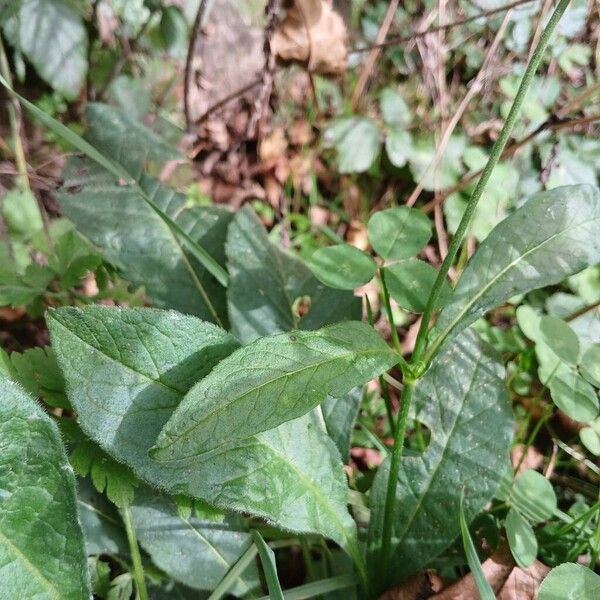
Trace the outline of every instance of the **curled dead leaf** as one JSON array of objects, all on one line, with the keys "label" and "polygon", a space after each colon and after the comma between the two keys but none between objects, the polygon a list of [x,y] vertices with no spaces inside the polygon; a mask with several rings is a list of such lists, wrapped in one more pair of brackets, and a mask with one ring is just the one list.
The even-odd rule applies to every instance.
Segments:
[{"label": "curled dead leaf", "polygon": [[325,75],[338,75],[345,72],[347,61],[347,30],[343,19],[326,0],[294,0],[293,5],[289,8],[285,17],[274,32],[271,42],[271,48],[275,55],[284,61],[295,61],[303,63],[309,71]]}]

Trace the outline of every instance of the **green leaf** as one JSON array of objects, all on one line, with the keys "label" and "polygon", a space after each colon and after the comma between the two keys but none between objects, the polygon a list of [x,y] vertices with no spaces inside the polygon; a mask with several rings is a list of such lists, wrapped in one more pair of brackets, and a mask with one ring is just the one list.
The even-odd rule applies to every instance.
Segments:
[{"label": "green leaf", "polygon": [[600,344],[594,344],[586,350],[579,364],[579,369],[584,378],[593,385],[600,388]]},{"label": "green leaf", "polygon": [[359,562],[355,525],[346,508],[347,483],[334,443],[321,431],[312,414],[234,445],[166,468],[150,459],[148,454],[161,430],[187,391],[238,345],[232,337],[214,326],[177,313],[147,309],[113,309],[105,307],[89,307],[84,310],[62,309],[48,313],[47,319],[53,345],[67,383],[67,390],[84,431],[115,459],[129,465],[140,478],[171,493],[193,496],[221,509],[248,513],[268,521],[285,530],[321,534],[336,541]]},{"label": "green leaf", "polygon": [[554,515],[557,507],[557,498],[551,483],[541,474],[533,470],[528,469],[521,474],[516,480],[510,491],[508,500],[512,506],[516,508],[519,512],[533,522],[538,523],[548,520]]},{"label": "green leaf", "polygon": [[481,600],[495,600],[496,597],[490,585],[485,576],[476,550],[468,528],[464,513],[463,507],[461,502],[460,513],[460,526],[463,545],[469,566],[478,592]]},{"label": "green leaf", "polygon": [[145,167],[149,161],[160,162],[185,158],[178,150],[154,132],[136,120],[130,117],[127,112],[103,103],[87,103],[85,113],[87,126],[86,139],[100,152],[126,169],[129,175],[136,180],[140,179]]},{"label": "green leaf", "polygon": [[542,582],[539,591],[538,600],[596,600],[600,594],[600,576],[588,568],[582,565],[571,563],[564,563],[552,569]]},{"label": "green leaf", "polygon": [[[252,543],[251,538],[239,517],[230,516],[220,523],[210,522],[194,516],[181,516],[178,512],[174,500],[161,492],[142,486],[136,493],[134,502],[131,508],[132,518],[140,545],[151,557],[155,565],[177,581],[197,590],[212,590]],[[259,583],[258,574],[255,565],[251,565],[236,580],[230,591],[237,596],[243,596],[257,587]]]},{"label": "green leaf", "polygon": [[[398,303],[400,307],[415,313],[423,313],[432,288],[438,273],[436,269],[429,264],[418,259],[409,259],[384,268],[385,280],[391,297]],[[437,303],[438,307],[447,302],[451,292],[451,288],[447,280],[443,286],[441,295]]]},{"label": "green leaf", "polygon": [[363,395],[363,389],[359,387],[354,389],[344,396],[337,398],[329,396],[325,399],[321,405],[321,409],[329,437],[334,441],[344,463],[348,462],[350,449],[351,437],[358,414]]},{"label": "green leaf", "polygon": [[2,215],[9,233],[24,240],[29,240],[35,234],[43,229],[43,224],[40,211],[35,197],[29,190],[25,191],[14,189],[8,191],[4,196],[1,203]]},{"label": "green leaf", "polygon": [[511,508],[506,518],[505,527],[510,549],[515,561],[519,567],[526,569],[532,565],[537,556],[538,546],[534,531],[530,524],[515,508]]},{"label": "green leaf", "polygon": [[[63,214],[74,222],[78,230],[98,248],[106,259],[120,268],[123,276],[136,286],[144,286],[149,300],[158,307],[173,308],[216,322],[226,323],[225,292],[216,280],[185,248],[169,226],[142,198],[136,186],[119,185],[109,173],[89,161],[74,158],[69,161],[64,176],[64,185],[58,197]],[[233,216],[225,209],[209,207],[188,207],[184,195],[164,187],[153,179],[142,177],[140,184],[155,204],[178,224],[220,264],[224,264],[224,244],[227,226]]]},{"label": "green leaf", "polygon": [[380,110],[384,121],[387,126],[392,127],[406,126],[410,124],[412,117],[409,107],[401,96],[396,91],[391,88],[386,88],[382,90],[380,98]]},{"label": "green leaf", "polygon": [[418,254],[431,238],[432,232],[430,221],[421,211],[406,207],[398,207],[377,212],[371,217],[368,223],[368,236],[370,244],[378,255],[385,260],[398,260],[412,257]]},{"label": "green leaf", "polygon": [[373,121],[367,118],[359,117],[349,117],[336,120],[325,133],[325,141],[327,146],[334,146],[338,154],[338,171],[343,174],[364,172],[368,170],[373,164],[379,153],[381,145],[379,129]]},{"label": "green leaf", "polygon": [[7,598],[38,598],[42,600],[80,600],[91,596],[83,536],[79,522],[75,494],[75,480],[64,450],[57,427],[32,398],[13,382],[0,378],[0,454],[2,463],[0,469],[0,580],[2,584],[2,595]]},{"label": "green leaf", "polygon": [[320,281],[333,288],[345,290],[352,290],[368,283],[375,275],[377,267],[372,258],[357,248],[347,244],[339,244],[334,246],[319,248],[311,255],[309,265],[313,273]]},{"label": "green leaf", "polygon": [[134,488],[138,485],[138,481],[127,467],[106,455],[104,451],[91,441],[86,440],[76,446],[70,457],[70,462],[74,469],[80,476],[85,477],[90,474],[92,482],[97,491],[101,493],[106,490],[106,495],[111,502],[121,509],[132,504],[134,496]]},{"label": "green leaf", "polygon": [[326,395],[343,396],[355,387],[365,384],[397,363],[398,357],[369,325],[359,322],[347,322],[326,327],[314,332],[296,332],[261,338],[234,352],[218,364],[211,373],[190,390],[160,434],[152,455],[156,460],[168,462],[189,458],[267,430],[308,413],[325,399]]},{"label": "green leaf", "polygon": [[97,491],[89,478],[78,479],[77,486],[77,502],[88,556],[102,554],[127,554],[129,551],[121,520],[114,507],[103,495]]},{"label": "green leaf", "polygon": [[582,428],[579,433],[580,439],[582,443],[587,449],[591,453],[596,456],[600,456],[600,435],[595,428],[590,426]]},{"label": "green leaf", "polygon": [[545,342],[559,358],[569,364],[573,365],[577,364],[579,356],[579,341],[577,336],[570,326],[561,319],[548,316],[543,316],[540,321],[539,327],[542,338]]},{"label": "green leaf", "polygon": [[284,600],[284,596],[279,582],[274,552],[266,543],[258,531],[252,530],[252,538],[257,548],[265,576],[269,592],[269,598],[272,600]]},{"label": "green leaf", "polygon": [[39,122],[61,138],[82,152],[98,165],[104,169],[114,177],[120,185],[131,185],[135,187],[140,197],[169,228],[173,235],[200,263],[209,272],[225,287],[228,282],[228,277],[225,271],[210,255],[207,251],[197,244],[183,228],[161,210],[140,185],[136,181],[131,179],[132,175],[120,164],[113,161],[109,156],[118,152],[118,147],[122,142],[122,137],[113,141],[116,146],[108,155],[102,154],[96,148],[73,131],[12,90],[7,81],[0,75],[0,84],[8,90]]},{"label": "green leaf", "polygon": [[576,421],[585,422],[590,422],[598,415],[599,409],[599,402],[597,393],[591,385],[576,373],[560,367],[557,372],[552,378],[549,383],[550,392],[553,402],[568,416]]},{"label": "green leaf", "polygon": [[464,136],[455,134],[450,137],[446,150],[441,161],[436,169],[429,168],[435,156],[437,148],[437,143],[433,136],[426,136],[415,139],[413,143],[409,163],[415,181],[423,181],[424,189],[428,191],[448,188],[457,183],[464,170],[462,162],[462,157],[465,151],[467,142]]},{"label": "green leaf", "polygon": [[351,292],[337,290],[327,287],[317,280],[306,265],[300,260],[271,243],[256,214],[249,207],[245,207],[235,215],[228,231],[226,249],[228,269],[231,277],[227,294],[232,331],[241,342],[245,344],[265,335],[298,329],[313,330],[337,322],[347,320],[359,320],[361,316],[361,302]]},{"label": "green leaf", "polygon": [[[513,419],[503,378],[504,370],[496,354],[472,331],[467,331],[455,339],[435,358],[426,374],[416,383],[414,395],[415,418],[424,424],[431,433],[431,442],[421,456],[403,456],[396,492],[396,506],[392,537],[393,549],[387,585],[391,585],[422,569],[450,545],[460,533],[459,521],[461,496],[464,492],[464,512],[467,522],[473,519],[493,497],[503,475],[509,468],[509,451],[512,437]],[[372,512],[369,533],[369,559],[372,566],[379,562],[381,540],[378,533],[381,529],[389,469],[388,457],[377,472],[371,493]]]},{"label": "green leaf", "polygon": [[600,261],[600,236],[596,235],[600,222],[600,192],[595,188],[588,186],[569,186],[535,195],[523,206],[499,224],[486,239],[469,262],[458,282],[451,300],[441,313],[436,326],[439,336],[433,344],[432,351],[452,332],[457,332],[472,323],[492,308],[501,304],[516,295],[560,282],[566,277]]},{"label": "green leaf", "polygon": [[393,129],[386,134],[385,146],[387,155],[392,165],[399,168],[404,166],[407,162],[410,156],[412,148],[412,138],[409,132],[407,131]]},{"label": "green leaf", "polygon": [[88,44],[87,33],[82,19],[67,0],[23,0],[18,17],[19,24],[18,41],[19,49],[28,59],[46,82],[69,99],[74,99],[79,93],[85,81],[88,65],[87,60]]}]

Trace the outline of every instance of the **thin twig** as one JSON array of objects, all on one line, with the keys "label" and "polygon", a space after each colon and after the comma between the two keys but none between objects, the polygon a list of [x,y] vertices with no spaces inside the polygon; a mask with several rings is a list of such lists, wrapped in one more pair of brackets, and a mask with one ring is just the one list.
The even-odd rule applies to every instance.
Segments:
[{"label": "thin twig", "polygon": [[[554,131],[583,125],[587,125],[600,120],[600,115],[595,115],[581,118],[567,119],[559,119],[553,115],[535,130],[520,140],[516,141],[505,149],[501,156],[501,160],[509,158],[515,154],[519,149],[527,144],[544,131]],[[441,204],[454,193],[461,191],[467,188],[476,178],[482,174],[483,168],[478,171],[468,174],[455,185],[441,192],[439,196],[422,206],[421,210],[427,214],[431,213],[434,209],[436,205]]]},{"label": "thin twig", "polygon": [[356,109],[368,82],[376,62],[392,24],[399,5],[399,0],[392,0],[389,5],[386,14],[378,32],[376,39],[376,43],[371,50],[363,67],[360,74],[351,99],[351,106],[353,111]]},{"label": "thin twig", "polygon": [[573,98],[568,102],[557,112],[557,117],[562,118],[564,117],[569,113],[580,107],[583,101],[587,100],[591,96],[600,91],[600,81],[597,81],[596,83],[590,86],[581,93]]},{"label": "thin twig", "polygon": [[418,184],[406,202],[407,207],[413,206],[423,191],[425,182],[431,171],[437,168],[443,156],[451,137],[451,136],[467,108],[473,97],[480,91],[483,86],[488,69],[489,64],[498,47],[510,20],[512,10],[508,10],[501,25],[485,56],[482,66],[469,88],[467,92],[451,119],[443,134],[434,157],[423,174]]},{"label": "thin twig", "polygon": [[395,36],[389,37],[385,42],[356,48],[350,51],[350,54],[368,52],[375,48],[385,48],[403,44],[436,32],[440,30],[447,30],[459,26],[484,18],[513,9],[519,6],[533,2],[535,0],[517,0],[517,1],[486,11],[442,25],[406,36]]}]

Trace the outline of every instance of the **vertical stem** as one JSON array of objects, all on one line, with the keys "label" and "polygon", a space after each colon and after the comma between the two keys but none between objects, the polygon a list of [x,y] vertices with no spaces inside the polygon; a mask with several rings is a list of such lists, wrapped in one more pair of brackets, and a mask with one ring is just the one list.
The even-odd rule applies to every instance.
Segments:
[{"label": "vertical stem", "polygon": [[425,352],[429,325],[448,272],[457,254],[474,213],[493,171],[501,156],[516,122],[521,108],[552,34],[569,3],[569,0],[560,0],[540,38],[539,42],[526,69],[509,113],[498,138],[493,147],[488,161],[472,195],[435,281],[423,315],[409,369],[405,374],[405,383],[389,470],[381,535],[381,575],[378,579],[384,586],[389,570],[396,490],[410,406],[416,377],[420,377],[441,344],[436,339],[436,345]]},{"label": "vertical stem", "polygon": [[148,600],[148,594],[145,582],[144,571],[136,535],[132,521],[130,508],[126,506],[121,509],[121,514],[124,522],[132,560],[133,566],[133,575],[136,586],[137,593],[140,600]]},{"label": "vertical stem", "polygon": [[426,344],[429,324],[435,307],[441,293],[444,281],[461,245],[464,236],[483,193],[509,139],[528,91],[531,86],[535,74],[540,64],[551,35],[571,0],[560,0],[541,36],[539,42],[527,67],[509,113],[497,140],[492,148],[488,161],[467,205],[466,209],[436,279],[425,309],[415,345],[414,353],[419,361]]},{"label": "vertical stem", "polygon": [[[7,103],[7,109],[13,138],[15,157],[15,161],[19,175],[19,188],[23,191],[27,191],[30,189],[27,171],[27,165],[20,132],[20,127],[21,123],[20,116],[20,106],[17,99],[9,95],[9,99]],[[0,37],[0,72],[11,88],[12,86],[12,78],[7,58],[1,36]]]}]

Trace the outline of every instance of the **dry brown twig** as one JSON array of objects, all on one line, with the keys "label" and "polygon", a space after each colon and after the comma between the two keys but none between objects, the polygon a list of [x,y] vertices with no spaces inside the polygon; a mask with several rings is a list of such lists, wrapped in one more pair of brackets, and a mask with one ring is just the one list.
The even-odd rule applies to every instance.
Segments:
[{"label": "dry brown twig", "polygon": [[368,82],[376,62],[383,47],[381,45],[385,40],[392,24],[399,5],[399,0],[392,0],[389,5],[386,14],[377,34],[376,41],[376,45],[372,48],[362,69],[351,99],[351,106],[353,111],[356,109]]}]

